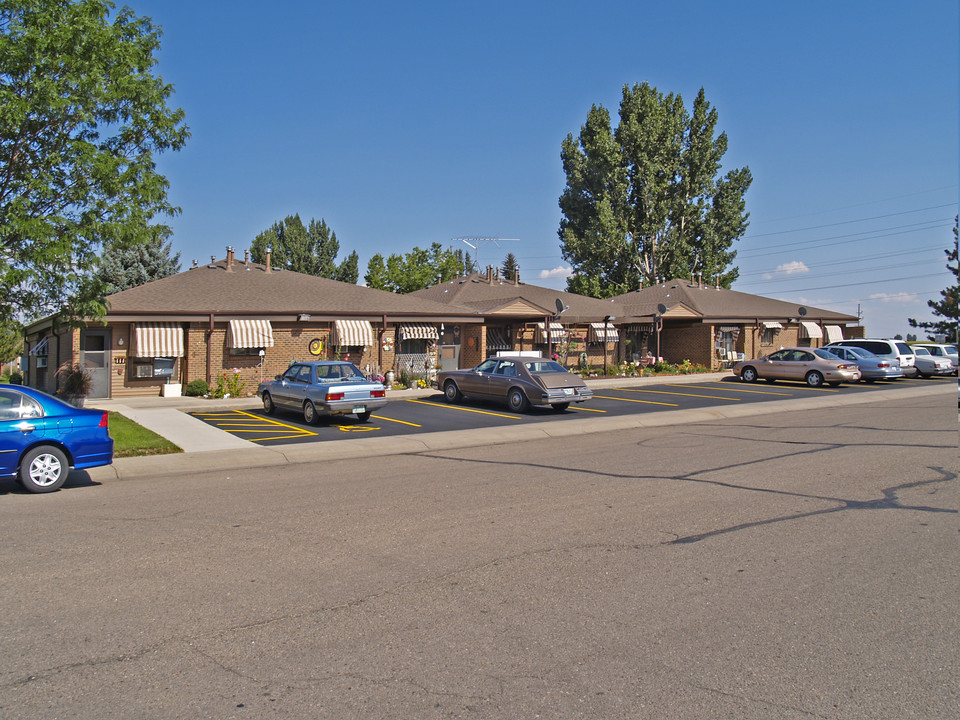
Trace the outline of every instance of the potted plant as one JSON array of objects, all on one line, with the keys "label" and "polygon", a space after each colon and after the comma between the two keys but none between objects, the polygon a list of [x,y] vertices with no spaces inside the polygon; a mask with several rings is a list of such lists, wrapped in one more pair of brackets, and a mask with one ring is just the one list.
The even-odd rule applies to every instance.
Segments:
[{"label": "potted plant", "polygon": [[58,393],[63,400],[77,407],[83,407],[85,399],[92,387],[93,379],[91,372],[85,367],[79,363],[66,362],[57,370],[57,377],[60,385]]}]

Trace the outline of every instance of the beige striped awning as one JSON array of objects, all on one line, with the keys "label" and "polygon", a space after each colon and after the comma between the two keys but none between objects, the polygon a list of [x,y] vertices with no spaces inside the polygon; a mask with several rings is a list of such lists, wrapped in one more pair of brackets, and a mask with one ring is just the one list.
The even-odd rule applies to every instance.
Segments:
[{"label": "beige striped awning", "polygon": [[821,339],[823,336],[823,332],[817,323],[806,321],[800,321],[801,329],[800,338]]},{"label": "beige striped awning", "polygon": [[[566,341],[567,332],[561,323],[557,322],[550,322],[550,340],[554,343]],[[535,342],[538,344],[547,344],[547,339],[545,327],[545,323],[541,322],[536,324],[536,335]]]},{"label": "beige striped awning", "polygon": [[146,323],[136,323],[134,327],[134,341],[133,356],[142,358],[151,357],[184,357],[183,329],[179,324],[168,322],[148,322]]},{"label": "beige striped awning", "polygon": [[612,325],[608,324],[602,323],[590,323],[590,327],[588,335],[588,342],[615,342],[619,341],[619,335],[618,330]]},{"label": "beige striped awning", "polygon": [[398,334],[398,338],[400,342],[408,340],[429,340],[435,342],[439,340],[439,335],[435,325],[428,323],[403,323],[399,325]]},{"label": "beige striped awning", "polygon": [[241,320],[230,320],[227,336],[227,347],[237,349],[274,347],[274,340],[271,322],[265,319],[243,319]]},{"label": "beige striped awning", "polygon": [[335,320],[330,342],[333,346],[344,347],[370,347],[376,345],[376,334],[370,322],[365,320]]},{"label": "beige striped awning", "polygon": [[843,340],[843,332],[841,327],[836,325],[825,325],[826,337],[829,342],[835,342]]}]

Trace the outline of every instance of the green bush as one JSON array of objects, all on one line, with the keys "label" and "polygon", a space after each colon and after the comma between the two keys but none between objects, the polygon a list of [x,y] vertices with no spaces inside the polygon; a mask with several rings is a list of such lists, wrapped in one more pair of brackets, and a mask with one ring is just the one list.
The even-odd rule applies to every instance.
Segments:
[{"label": "green bush", "polygon": [[199,397],[206,395],[210,390],[206,381],[202,379],[196,379],[191,381],[187,384],[184,392],[186,396]]}]

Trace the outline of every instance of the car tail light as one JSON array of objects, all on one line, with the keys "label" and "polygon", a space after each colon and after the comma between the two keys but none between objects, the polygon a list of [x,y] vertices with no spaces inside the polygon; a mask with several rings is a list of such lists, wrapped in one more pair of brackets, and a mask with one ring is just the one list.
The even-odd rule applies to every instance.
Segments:
[{"label": "car tail light", "polygon": [[109,428],[108,421],[108,412],[103,412],[98,427],[103,428]]},{"label": "car tail light", "polygon": [[381,389],[383,390],[373,390],[371,393],[371,397],[376,398],[381,398],[385,397],[386,393],[385,389]]},{"label": "car tail light", "polygon": [[338,393],[328,393],[326,396],[326,400],[329,401],[341,400],[344,399],[345,394],[343,391]]},{"label": "car tail light", "polygon": [[886,362],[879,362],[877,365],[878,368],[886,368],[890,367],[890,364]]}]

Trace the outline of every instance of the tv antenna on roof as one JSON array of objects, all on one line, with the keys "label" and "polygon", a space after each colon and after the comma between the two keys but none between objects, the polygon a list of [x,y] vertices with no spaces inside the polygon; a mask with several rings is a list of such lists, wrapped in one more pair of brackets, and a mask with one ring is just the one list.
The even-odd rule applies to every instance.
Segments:
[{"label": "tv antenna on roof", "polygon": [[498,247],[501,247],[500,243],[505,242],[519,242],[519,239],[511,238],[487,237],[460,237],[458,238],[452,238],[452,242],[460,241],[475,250],[475,256],[474,260],[479,271],[481,267],[479,260],[480,245],[486,243],[492,243]]}]

